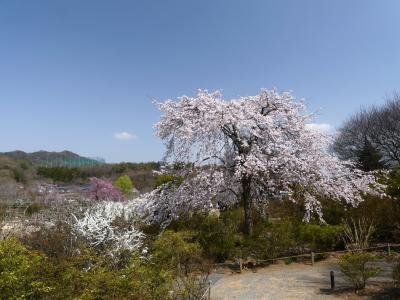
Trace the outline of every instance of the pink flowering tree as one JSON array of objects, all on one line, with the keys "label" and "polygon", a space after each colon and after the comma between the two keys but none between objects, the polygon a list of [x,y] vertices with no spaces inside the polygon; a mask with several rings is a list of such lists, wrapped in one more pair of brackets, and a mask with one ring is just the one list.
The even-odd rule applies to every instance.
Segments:
[{"label": "pink flowering tree", "polygon": [[205,210],[242,203],[245,211],[245,232],[251,235],[253,222],[252,213],[253,208],[264,206],[266,200],[275,197],[284,197],[304,203],[306,212],[305,219],[309,220],[314,212],[322,219],[321,205],[316,196],[324,195],[333,200],[343,200],[354,205],[362,201],[362,193],[376,193],[372,187],[377,186],[374,176],[356,169],[350,163],[341,161],[327,151],[330,141],[330,137],[308,127],[314,116],[307,113],[303,102],[295,100],[289,92],[279,93],[275,90],[263,90],[259,95],[242,97],[234,100],[224,100],[220,92],[199,91],[196,97],[183,96],[177,101],[170,100],[157,104],[162,113],[162,120],[155,125],[156,133],[166,144],[166,162],[187,166],[178,170],[185,179],[181,184],[166,184],[149,194],[144,206],[150,221],[165,222],[178,217],[184,211]]},{"label": "pink flowering tree", "polygon": [[114,186],[112,182],[107,180],[101,179],[95,177],[91,177],[93,178],[90,178],[90,195],[94,200],[99,201],[124,201],[126,200],[124,196],[119,189]]}]

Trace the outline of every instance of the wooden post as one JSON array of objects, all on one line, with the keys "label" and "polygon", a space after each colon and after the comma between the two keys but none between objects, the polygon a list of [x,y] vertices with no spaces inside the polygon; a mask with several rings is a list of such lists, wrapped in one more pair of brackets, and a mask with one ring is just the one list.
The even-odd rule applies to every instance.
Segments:
[{"label": "wooden post", "polygon": [[239,268],[240,274],[242,271],[242,260],[243,259],[239,258]]},{"label": "wooden post", "polygon": [[311,262],[313,266],[314,264],[315,256],[314,252],[311,252]]},{"label": "wooden post", "polygon": [[213,281],[209,280],[208,295],[208,300],[212,299],[211,298],[211,286],[212,282]]},{"label": "wooden post", "polygon": [[389,242],[387,245],[388,254],[390,257],[391,253],[391,250]]},{"label": "wooden post", "polygon": [[330,271],[330,277],[331,289],[334,290],[335,286],[334,271]]}]

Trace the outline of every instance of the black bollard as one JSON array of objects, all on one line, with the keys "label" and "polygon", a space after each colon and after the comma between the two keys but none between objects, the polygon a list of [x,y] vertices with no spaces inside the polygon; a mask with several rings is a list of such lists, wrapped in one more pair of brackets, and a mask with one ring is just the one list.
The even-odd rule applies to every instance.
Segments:
[{"label": "black bollard", "polygon": [[333,291],[335,287],[334,272],[334,271],[330,271],[330,278],[331,288]]}]

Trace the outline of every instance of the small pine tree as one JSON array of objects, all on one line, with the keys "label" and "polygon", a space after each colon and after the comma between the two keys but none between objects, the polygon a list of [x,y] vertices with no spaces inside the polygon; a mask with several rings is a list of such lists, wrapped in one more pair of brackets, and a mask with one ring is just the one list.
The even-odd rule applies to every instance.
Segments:
[{"label": "small pine tree", "polygon": [[365,139],[363,149],[359,152],[359,156],[358,163],[359,167],[364,171],[371,171],[383,168],[384,166],[382,162],[382,156],[378,150],[372,144],[366,137]]}]

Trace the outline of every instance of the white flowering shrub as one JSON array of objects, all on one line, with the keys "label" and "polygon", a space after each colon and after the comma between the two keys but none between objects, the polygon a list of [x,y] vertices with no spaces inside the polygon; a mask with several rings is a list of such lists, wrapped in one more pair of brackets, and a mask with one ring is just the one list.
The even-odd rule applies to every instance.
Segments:
[{"label": "white flowering shrub", "polygon": [[135,201],[119,202],[104,201],[97,203],[86,211],[81,218],[73,216],[72,226],[75,232],[80,236],[84,238],[92,245],[109,249],[112,253],[116,253],[122,250],[137,251],[142,245],[142,241],[144,237],[143,233],[134,227],[136,219],[136,206]]}]

